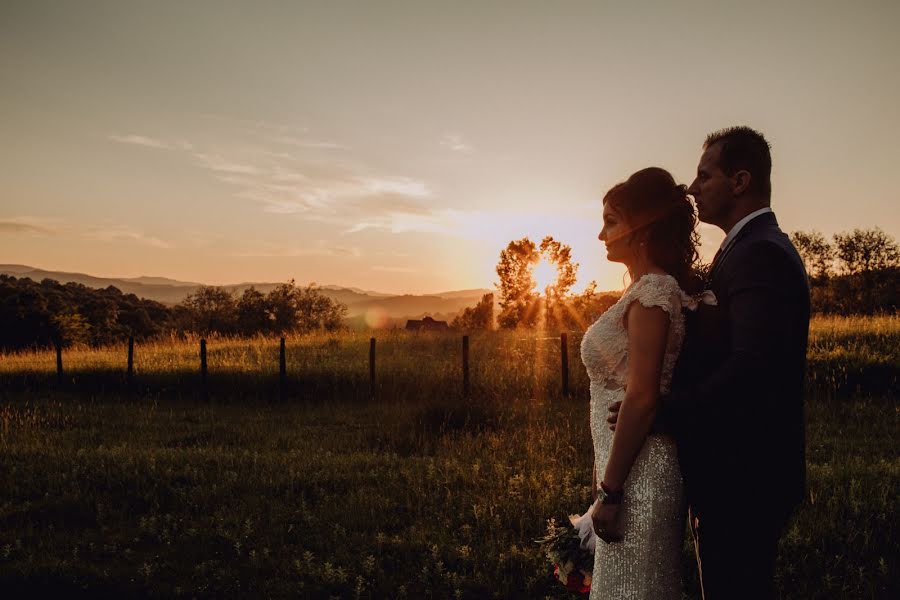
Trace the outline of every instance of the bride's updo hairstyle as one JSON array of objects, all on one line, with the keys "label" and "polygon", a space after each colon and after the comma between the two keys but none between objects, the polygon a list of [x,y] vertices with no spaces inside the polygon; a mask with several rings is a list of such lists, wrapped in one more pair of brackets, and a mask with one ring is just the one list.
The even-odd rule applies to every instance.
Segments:
[{"label": "bride's updo hairstyle", "polygon": [[628,243],[635,251],[639,248],[644,251],[651,262],[673,276],[684,291],[692,295],[702,290],[702,282],[695,269],[698,265],[699,257],[697,250],[699,239],[695,210],[687,195],[686,186],[677,184],[669,172],[659,167],[649,167],[636,172],[625,181],[614,186],[607,192],[603,200],[604,205],[608,204],[620,213],[630,227]]}]

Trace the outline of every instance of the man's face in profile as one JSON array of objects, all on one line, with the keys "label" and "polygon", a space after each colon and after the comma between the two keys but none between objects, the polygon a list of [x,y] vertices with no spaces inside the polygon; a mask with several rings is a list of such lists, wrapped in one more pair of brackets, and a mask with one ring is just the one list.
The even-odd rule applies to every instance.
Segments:
[{"label": "man's face in profile", "polygon": [[692,195],[697,205],[698,217],[700,221],[722,227],[726,223],[733,206],[734,197],[732,191],[732,179],[723,172],[719,165],[719,159],[721,151],[721,144],[714,144],[705,150],[700,159],[697,171],[697,176],[688,189],[688,193]]}]

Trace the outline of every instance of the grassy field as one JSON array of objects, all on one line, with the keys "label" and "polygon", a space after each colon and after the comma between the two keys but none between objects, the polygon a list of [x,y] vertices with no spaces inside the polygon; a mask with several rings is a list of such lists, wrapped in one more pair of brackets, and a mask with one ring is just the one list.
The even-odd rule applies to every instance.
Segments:
[{"label": "grassy field", "polygon": [[[209,402],[199,402],[198,340],[138,345],[131,387],[124,381],[125,348],[64,351],[65,379],[57,384],[53,353],[3,355],[0,369],[0,589],[17,594],[53,591],[92,597],[131,595],[161,597],[277,596],[344,597],[568,597],[548,576],[546,561],[532,540],[544,532],[547,519],[585,510],[590,503],[591,444],[587,423],[587,379],[577,354],[579,335],[569,337],[572,398],[560,396],[559,338],[523,333],[473,334],[471,341],[471,398],[463,398],[460,336],[377,333],[377,383],[373,400],[368,375],[368,335],[312,336],[288,340],[289,398],[277,403],[278,345],[272,340],[209,340]],[[808,429],[809,497],[782,540],[778,579],[785,598],[898,598],[897,507],[899,481],[897,376],[900,371],[900,320],[896,317],[815,319],[812,325],[809,356]],[[686,546],[685,565],[687,596],[699,597]]]}]

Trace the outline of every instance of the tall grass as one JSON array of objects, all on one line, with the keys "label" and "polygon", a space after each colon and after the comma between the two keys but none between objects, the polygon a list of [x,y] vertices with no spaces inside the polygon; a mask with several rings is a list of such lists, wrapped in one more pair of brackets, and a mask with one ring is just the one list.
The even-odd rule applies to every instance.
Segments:
[{"label": "tall grass", "polygon": [[[288,369],[293,387],[287,403],[276,403],[278,345],[269,339],[209,341],[211,402],[197,402],[198,340],[139,345],[136,354],[136,388],[128,391],[123,382],[125,348],[66,350],[67,383],[55,388],[55,358],[46,352],[5,355],[0,362],[0,587],[8,594],[63,593],[88,596],[211,597],[231,596],[318,597],[569,597],[550,577],[533,539],[542,534],[548,517],[584,511],[590,503],[591,444],[587,421],[587,380],[577,354],[579,335],[569,339],[573,397],[559,395],[559,338],[523,333],[484,334],[471,337],[472,395],[462,397],[460,337],[398,333],[378,334],[376,398],[371,400],[368,378],[368,334],[314,335],[288,340]],[[815,319],[810,340],[810,372],[823,374],[810,389],[807,405],[808,500],[792,522],[781,544],[777,584],[786,598],[889,598],[898,596],[896,547],[898,482],[896,377],[900,331],[896,317],[876,319]],[[857,366],[888,365],[889,376],[849,386]],[[687,597],[699,598],[688,546],[684,553]]]},{"label": "tall grass", "polygon": [[[889,393],[896,390],[900,371],[900,316],[872,317],[816,317],[811,321],[808,361],[809,388],[824,397],[858,392]],[[560,390],[560,352],[558,336],[509,331],[471,334],[471,378],[474,395],[502,398],[554,395]],[[451,397],[462,389],[461,339],[459,335],[388,330],[374,334],[377,339],[376,367],[377,391],[384,398],[415,401],[425,396]],[[287,368],[291,387],[296,397],[367,400],[372,396],[368,372],[369,333],[349,332],[337,334],[318,333],[287,338]],[[224,397],[271,397],[276,390],[278,367],[278,341],[271,338],[212,338],[207,342],[210,385]],[[141,343],[136,347],[134,367],[138,387],[146,393],[194,395],[199,381],[199,337]],[[125,373],[126,349],[124,345],[99,348],[81,347],[63,351],[65,378],[72,390],[120,392]],[[0,382],[12,389],[34,391],[55,381],[56,361],[52,351],[9,353],[0,357]],[[588,381],[577,355],[582,334],[569,335],[570,379],[573,393],[586,393]]]}]

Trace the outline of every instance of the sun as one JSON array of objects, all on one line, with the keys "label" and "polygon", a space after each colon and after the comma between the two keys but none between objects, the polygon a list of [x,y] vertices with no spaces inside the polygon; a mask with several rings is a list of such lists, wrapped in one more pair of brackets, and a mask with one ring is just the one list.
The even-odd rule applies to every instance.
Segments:
[{"label": "sun", "polygon": [[537,284],[538,292],[543,293],[546,288],[555,284],[556,283],[557,275],[556,268],[550,263],[546,259],[542,258],[534,269],[533,276]]}]

